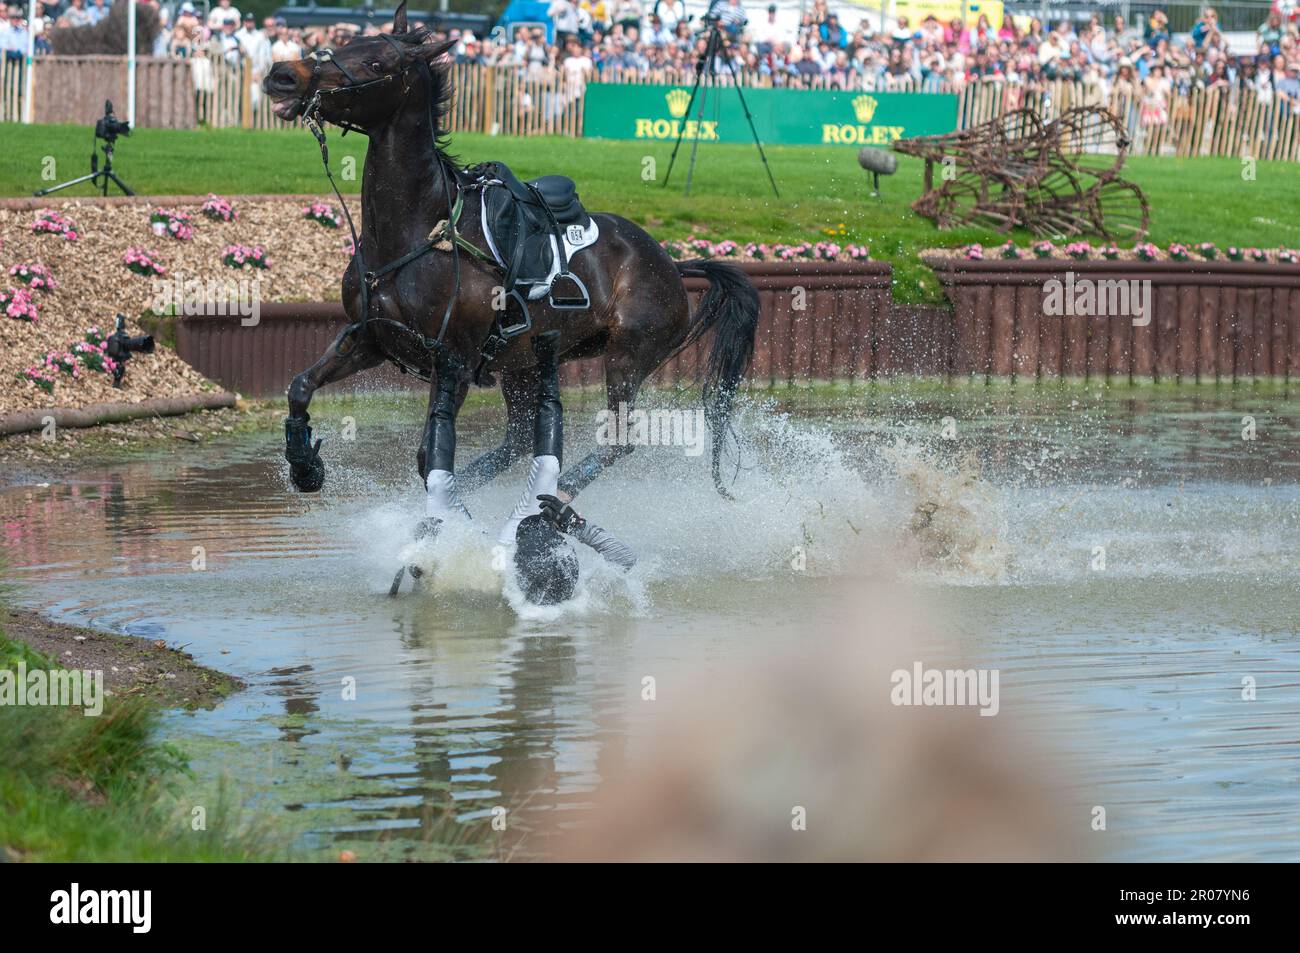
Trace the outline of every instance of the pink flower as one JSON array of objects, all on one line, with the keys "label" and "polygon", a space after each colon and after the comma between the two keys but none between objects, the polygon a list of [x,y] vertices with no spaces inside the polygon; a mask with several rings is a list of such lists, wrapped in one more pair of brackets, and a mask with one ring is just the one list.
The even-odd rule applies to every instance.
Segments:
[{"label": "pink flower", "polygon": [[48,209],[38,211],[31,228],[33,234],[51,234],[59,236],[69,241],[75,241],[79,237],[75,225],[71,220],[57,212]]},{"label": "pink flower", "polygon": [[48,292],[52,291],[57,287],[48,268],[40,263],[27,262],[11,266],[9,270],[9,275],[17,279],[29,288]]},{"label": "pink flower", "polygon": [[230,202],[210,193],[201,208],[201,212],[207,217],[215,221],[231,222],[237,218],[237,214]]},{"label": "pink flower", "polygon": [[242,245],[230,245],[223,250],[222,261],[226,266],[238,269],[247,265],[256,269],[265,269],[270,267],[271,261],[264,247],[259,245],[250,247]]},{"label": "pink flower", "polygon": [[34,323],[38,320],[38,311],[31,291],[24,287],[10,287],[0,291],[0,312],[12,319]]},{"label": "pink flower", "polygon": [[193,237],[192,219],[188,214],[172,209],[159,209],[151,213],[150,220],[151,225],[163,225],[162,232],[178,240],[188,240]]},{"label": "pink flower", "polygon": [[316,221],[326,227],[337,228],[340,223],[337,211],[331,206],[325,203],[313,203],[303,209],[304,218]]},{"label": "pink flower", "polygon": [[127,268],[134,273],[146,276],[162,276],[166,274],[166,269],[156,258],[155,253],[136,247],[131,247],[123,254],[123,261]]}]

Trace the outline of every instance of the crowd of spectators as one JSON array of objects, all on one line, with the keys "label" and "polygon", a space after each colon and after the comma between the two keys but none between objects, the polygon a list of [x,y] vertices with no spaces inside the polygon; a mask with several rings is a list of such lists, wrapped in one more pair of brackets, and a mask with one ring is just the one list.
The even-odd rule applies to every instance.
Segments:
[{"label": "crowd of spectators", "polygon": [[[729,43],[715,70],[726,74],[733,66],[774,84],[837,88],[957,90],[972,82],[999,80],[1036,87],[1060,78],[1095,85],[1104,97],[1113,89],[1154,100],[1195,87],[1251,87],[1263,96],[1300,96],[1300,34],[1295,0],[1277,0],[1250,41],[1231,48],[1220,30],[1215,10],[1207,7],[1191,31],[1175,40],[1160,9],[1138,26],[1117,15],[1107,23],[1099,13],[1080,23],[1066,18],[1049,25],[1035,17],[1004,16],[997,25],[983,15],[974,23],[928,17],[918,24],[901,15],[886,32],[878,29],[878,15],[857,9],[835,11],[827,0],[814,0],[794,29],[782,24],[776,5],[762,6],[752,18],[742,0],[725,0],[716,8]],[[549,9],[558,40],[548,47],[540,30],[514,39],[468,40],[457,51],[463,60],[509,65],[531,72],[553,69],[609,79],[620,73],[661,74],[672,81],[691,77],[705,41],[686,20],[682,0],[662,0],[651,7],[639,0],[554,0]]]},{"label": "crowd of spectators", "polygon": [[[1032,88],[1060,78],[1092,85],[1102,99],[1117,91],[1142,103],[1144,121],[1159,122],[1171,96],[1195,87],[1251,89],[1266,101],[1278,96],[1300,101],[1300,35],[1296,0],[1276,0],[1250,42],[1230,49],[1212,8],[1206,8],[1190,33],[1174,38],[1160,9],[1139,25],[1094,15],[1085,22],[1063,19],[1053,24],[1007,15],[996,25],[983,15],[973,24],[929,17],[917,24],[900,15],[887,31],[877,29],[878,15],[832,9],[828,0],[813,0],[795,27],[782,20],[776,6],[761,6],[752,18],[743,0],[721,0],[714,6],[727,46],[712,68],[727,76],[732,68],[766,84],[832,88],[958,90],[971,83],[1002,80]],[[456,60],[513,69],[530,78],[563,77],[572,92],[594,78],[617,80],[631,74],[674,82],[690,80],[705,46],[699,17],[689,17],[683,0],[555,0],[549,6],[553,37],[539,26],[485,36],[453,30]],[[239,63],[247,58],[258,78],[276,61],[299,58],[322,45],[338,46],[357,34],[381,30],[347,24],[295,30],[279,19],[241,14],[230,0],[217,0],[204,16],[191,2],[158,8],[162,26],[152,54]],[[111,0],[62,0],[58,5],[37,5],[37,47],[51,26],[93,24],[105,15]],[[7,56],[21,56],[26,44],[25,6],[0,4],[0,47]]]}]

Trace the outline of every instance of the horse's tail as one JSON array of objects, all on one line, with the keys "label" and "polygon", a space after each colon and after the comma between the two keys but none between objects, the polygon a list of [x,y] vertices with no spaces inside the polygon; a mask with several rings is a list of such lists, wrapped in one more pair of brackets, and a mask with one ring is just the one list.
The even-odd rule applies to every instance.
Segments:
[{"label": "horse's tail", "polygon": [[752,358],[760,309],[757,289],[741,269],[731,264],[708,260],[695,260],[676,263],[682,277],[703,277],[710,284],[690,321],[687,336],[680,349],[691,346],[711,330],[715,332],[701,383],[706,415],[713,437],[712,473],[716,488],[724,496],[729,496],[721,480],[721,454],[726,434],[729,430],[732,405],[736,389]]}]

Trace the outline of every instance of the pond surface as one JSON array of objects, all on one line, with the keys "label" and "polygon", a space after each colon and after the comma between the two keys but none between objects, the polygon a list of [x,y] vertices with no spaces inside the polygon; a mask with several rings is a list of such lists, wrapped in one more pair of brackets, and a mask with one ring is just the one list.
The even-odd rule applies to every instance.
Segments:
[{"label": "pond surface", "polygon": [[[734,504],[713,493],[706,460],[674,447],[644,447],[582,495],[579,509],[638,550],[642,562],[626,577],[583,552],[583,584],[573,604],[542,612],[503,595],[490,541],[519,491],[525,468],[467,498],[487,534],[450,534],[436,554],[405,549],[423,503],[412,460],[419,401],[374,396],[312,408],[330,468],[323,493],[307,498],[287,489],[277,433],[227,437],[186,455],[83,462],[74,478],[47,485],[21,481],[0,491],[3,553],[19,599],[62,620],[165,639],[251,685],[214,711],[168,715],[164,729],[194,755],[195,798],[217,797],[291,840],[296,856],[329,856],[346,847],[366,858],[472,857],[503,848],[480,835],[499,806],[526,818],[584,809],[598,783],[634,749],[643,673],[700,660],[723,666],[770,645],[797,644],[862,562],[887,563],[969,664],[1001,669],[1002,712],[1020,712],[1089,776],[1078,803],[1107,805],[1112,836],[1098,853],[1119,860],[1297,859],[1300,842],[1300,402],[1279,392],[1136,389],[1109,396],[1056,387],[1015,391],[974,387],[951,390],[866,388],[753,398],[737,424],[742,450],[732,465]],[[596,406],[589,395],[567,406],[570,463],[594,444]],[[483,406],[463,419],[460,461],[495,440],[498,412]],[[400,555],[428,561],[433,580],[422,592],[386,595]],[[544,843],[511,846],[522,856],[545,856]],[[1255,699],[1243,700],[1243,679],[1254,679]]]}]

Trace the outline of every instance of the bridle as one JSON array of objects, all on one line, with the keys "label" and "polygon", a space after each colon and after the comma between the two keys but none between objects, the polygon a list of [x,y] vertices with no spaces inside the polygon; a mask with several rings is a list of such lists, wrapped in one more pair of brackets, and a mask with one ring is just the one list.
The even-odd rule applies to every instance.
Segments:
[{"label": "bridle", "polygon": [[[379,37],[387,41],[397,54],[399,70],[397,74],[388,74],[369,81],[359,81],[348,68],[335,57],[332,47],[323,47],[309,54],[304,58],[313,62],[311,77],[308,87],[302,98],[306,104],[302,110],[301,117],[305,123],[316,119],[322,96],[346,92],[355,92],[372,87],[392,83],[400,76],[403,82],[403,95],[409,90],[406,80],[406,73],[409,68],[402,43],[388,34],[380,33]],[[348,82],[344,85],[322,90],[318,87],[326,65],[333,66],[341,72]],[[348,122],[336,122],[343,130],[365,134],[364,130]]]},{"label": "bridle", "polygon": [[[398,72],[387,74],[374,80],[360,81],[336,58],[332,47],[322,47],[305,58],[313,61],[311,80],[302,98],[305,103],[299,116],[318,141],[326,175],[343,211],[352,239],[355,264],[360,282],[362,329],[373,323],[383,323],[415,336],[426,349],[437,353],[445,348],[443,341],[453,313],[460,286],[459,242],[452,240],[454,283],[437,337],[431,339],[407,325],[388,318],[372,317],[371,294],[380,279],[434,249],[439,243],[433,237],[393,262],[373,271],[366,269],[360,240],[351,214],[330,169],[326,136],[319,113],[322,97],[345,93],[352,93],[401,80],[403,98],[394,115],[402,110],[411,87],[407,78],[410,70],[415,69],[425,80],[430,118],[432,154],[444,183],[448,212],[448,233],[453,232],[455,223],[453,211],[461,202],[460,183],[439,156],[436,140],[436,123],[432,69],[423,58],[408,62],[405,45],[388,34],[380,33],[379,37],[388,42],[398,56]],[[348,83],[323,90],[319,85],[326,65],[336,67]],[[367,135],[364,129],[345,121],[331,121],[345,130]],[[412,368],[390,356],[400,369],[424,377],[418,368]]]}]

